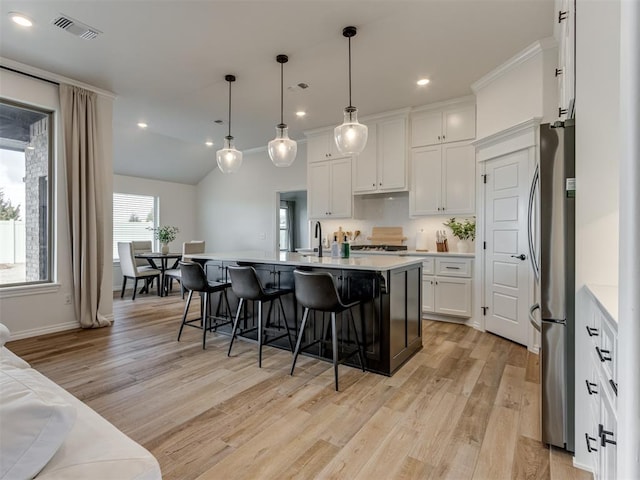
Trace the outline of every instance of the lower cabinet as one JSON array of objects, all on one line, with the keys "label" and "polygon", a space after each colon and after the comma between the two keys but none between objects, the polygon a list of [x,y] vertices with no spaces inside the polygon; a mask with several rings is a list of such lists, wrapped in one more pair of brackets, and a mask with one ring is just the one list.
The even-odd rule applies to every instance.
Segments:
[{"label": "lower cabinet", "polygon": [[447,258],[429,258],[423,262],[423,273],[422,284],[423,288],[422,307],[423,313],[428,313],[468,318],[472,316],[472,282],[471,278],[472,266],[472,258],[453,259]]},{"label": "lower cabinet", "polygon": [[617,479],[616,461],[617,453],[617,366],[616,362],[617,346],[617,324],[607,312],[601,309],[601,303],[589,294],[584,295],[587,304],[586,309],[582,314],[577,316],[576,329],[576,455],[577,463],[591,470],[596,480]]}]

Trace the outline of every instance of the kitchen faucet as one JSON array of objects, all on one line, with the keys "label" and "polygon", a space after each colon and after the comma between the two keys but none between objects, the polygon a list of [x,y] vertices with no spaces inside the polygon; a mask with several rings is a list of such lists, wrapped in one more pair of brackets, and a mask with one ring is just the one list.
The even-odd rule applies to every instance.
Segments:
[{"label": "kitchen faucet", "polygon": [[323,256],[322,235],[322,230],[321,225],[319,221],[317,221],[315,225],[315,236],[318,240],[318,257],[322,257]]}]

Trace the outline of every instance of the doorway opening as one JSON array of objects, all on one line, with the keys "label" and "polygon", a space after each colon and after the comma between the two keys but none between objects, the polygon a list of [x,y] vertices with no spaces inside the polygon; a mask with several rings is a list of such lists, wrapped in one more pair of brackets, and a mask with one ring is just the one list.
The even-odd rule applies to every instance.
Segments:
[{"label": "doorway opening", "polygon": [[277,250],[293,252],[301,248],[307,248],[309,244],[309,225],[307,207],[307,190],[299,190],[301,191],[281,192],[277,192],[277,209],[276,213],[277,225]]}]

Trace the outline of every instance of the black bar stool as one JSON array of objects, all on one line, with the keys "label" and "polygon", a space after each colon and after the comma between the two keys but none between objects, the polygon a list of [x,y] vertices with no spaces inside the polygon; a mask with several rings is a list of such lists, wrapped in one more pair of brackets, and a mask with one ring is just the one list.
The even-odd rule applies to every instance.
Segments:
[{"label": "black bar stool", "polygon": [[[284,295],[292,293],[292,289],[288,288],[264,288],[261,283],[254,268],[250,266],[229,266],[228,271],[230,276],[232,292],[240,299],[233,326],[228,354],[230,356],[232,347],[236,336],[240,314],[244,302],[248,300],[257,301],[258,306],[257,325],[257,342],[259,346],[258,363],[261,368],[262,356],[262,346],[280,338],[287,336],[292,353],[293,351],[293,344],[286,318],[281,298]],[[286,333],[268,339],[264,338],[269,331],[275,331],[270,325],[271,312],[274,300],[278,300],[281,311]],[[263,302],[270,302],[265,325],[263,325],[262,318]]]},{"label": "black bar stool", "polygon": [[[199,263],[179,261],[179,266],[181,273],[181,280],[182,284],[189,292],[178,337],[179,342],[184,325],[202,329],[203,333],[202,345],[204,350],[205,348],[207,331],[215,330],[218,327],[232,322],[232,315],[227,296],[226,289],[230,286],[230,282],[218,282],[208,281],[203,268]],[[187,315],[194,290],[203,294],[201,313],[201,317],[193,320],[187,321]],[[218,313],[223,300],[225,301],[227,310],[228,317],[224,317],[212,315],[210,309],[210,294],[220,292],[220,299],[216,313]],[[211,324],[212,319],[216,321],[215,325]],[[200,325],[195,324],[198,321]]]},{"label": "black bar stool", "polygon": [[[304,307],[304,312],[295,350],[290,374],[293,375],[297,358],[301,348],[301,343],[310,310],[314,310],[331,314],[331,340],[335,382],[335,388],[338,392],[338,364],[345,361],[354,354],[358,354],[361,367],[364,372],[364,356],[357,332],[353,315],[351,308],[361,303],[357,301],[347,304],[343,303],[338,292],[333,276],[327,272],[306,272],[295,269],[294,273],[295,285],[295,293],[298,303]],[[338,360],[338,346],[336,324],[336,314],[349,310],[351,323],[353,328],[357,349],[347,353],[342,359]],[[325,342],[321,338],[306,345],[301,349],[305,349],[320,342]]]}]

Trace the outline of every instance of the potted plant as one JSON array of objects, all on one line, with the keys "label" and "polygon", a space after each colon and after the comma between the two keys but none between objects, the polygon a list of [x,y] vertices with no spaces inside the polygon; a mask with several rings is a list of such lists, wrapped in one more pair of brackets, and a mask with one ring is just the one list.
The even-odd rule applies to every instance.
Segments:
[{"label": "potted plant", "polygon": [[463,222],[457,222],[455,217],[450,219],[442,225],[449,227],[452,231],[453,235],[459,239],[457,246],[458,252],[465,253],[469,251],[469,241],[475,241],[475,227],[476,229],[475,217],[471,220],[467,219]]},{"label": "potted plant", "polygon": [[161,252],[164,254],[169,253],[169,249],[168,244],[176,239],[177,234],[179,231],[179,227],[165,225],[157,228],[151,228],[154,232],[154,236],[161,244]]}]

